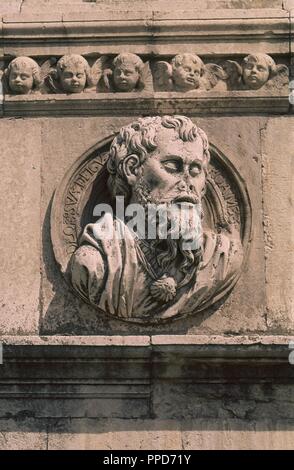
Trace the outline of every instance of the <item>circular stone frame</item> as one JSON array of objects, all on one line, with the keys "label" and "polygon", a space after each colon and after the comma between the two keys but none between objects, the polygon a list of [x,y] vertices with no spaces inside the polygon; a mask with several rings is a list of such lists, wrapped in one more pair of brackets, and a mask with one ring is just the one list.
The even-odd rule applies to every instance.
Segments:
[{"label": "circular stone frame", "polygon": [[[110,145],[116,134],[113,134],[99,142],[83,154],[68,170],[55,191],[51,211],[51,237],[55,258],[67,282],[71,285],[68,269],[68,265],[72,255],[78,247],[78,240],[86,224],[95,221],[92,215],[95,205],[99,203],[109,203],[110,195],[106,183],[108,175],[106,165]],[[227,225],[233,224],[238,228],[243,249],[243,259],[239,270],[226,286],[205,304],[195,309],[194,313],[210,307],[226,295],[234,286],[239,278],[247,258],[250,244],[252,227],[252,214],[249,196],[244,180],[230,161],[216,146],[210,145],[211,158],[206,188],[206,193],[203,199],[204,219],[207,226],[212,226],[217,229],[226,228]],[[130,322],[141,323],[139,318],[118,318]],[[175,317],[162,318],[162,321],[170,320]],[[107,313],[96,307],[99,312]],[[153,321],[158,324],[160,318]],[[178,314],[176,318],[184,315]],[[74,290],[75,295],[80,295]]]}]

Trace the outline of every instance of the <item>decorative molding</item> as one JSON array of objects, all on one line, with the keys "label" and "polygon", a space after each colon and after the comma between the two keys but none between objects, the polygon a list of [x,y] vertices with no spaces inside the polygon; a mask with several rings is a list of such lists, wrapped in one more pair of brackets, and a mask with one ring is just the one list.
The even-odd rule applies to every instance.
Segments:
[{"label": "decorative molding", "polygon": [[285,92],[277,92],[269,94],[262,90],[256,91],[236,91],[216,92],[212,91],[202,92],[193,96],[182,93],[172,92],[143,93],[139,96],[132,93],[99,94],[47,95],[28,95],[4,96],[2,111],[4,117],[17,116],[49,116],[80,115],[99,116],[116,114],[117,115],[170,114],[185,114],[190,116],[232,114],[242,114],[263,113],[278,114],[287,113],[290,107],[289,98]]},{"label": "decorative molding", "polygon": [[139,12],[133,11],[123,12],[92,12],[84,15],[75,13],[36,15],[34,19],[25,15],[4,15],[2,22],[2,45],[4,54],[30,55],[40,53],[40,47],[46,46],[46,54],[64,54],[64,45],[69,48],[67,52],[81,53],[86,43],[88,53],[117,53],[124,52],[127,44],[128,52],[133,52],[139,54],[173,54],[176,44],[180,52],[186,52],[187,44],[195,44],[197,54],[218,54],[223,55],[225,43],[226,52],[234,50],[236,54],[246,54],[250,43],[252,53],[260,51],[261,43],[263,52],[278,54],[289,53],[290,25],[289,18],[290,13],[284,10],[272,9],[257,9],[237,10],[217,10],[217,18],[211,18],[211,12],[202,10],[168,12],[160,11]]},{"label": "decorative molding", "polygon": [[18,416],[22,415],[40,417],[149,417],[152,413],[152,390],[155,385],[172,380],[174,384],[218,383],[226,384],[251,383],[294,384],[294,369],[288,362],[290,337],[277,337],[175,336],[136,336],[70,337],[66,336],[46,337],[4,337],[0,338],[3,342],[3,363],[0,368],[0,391],[1,417]]}]

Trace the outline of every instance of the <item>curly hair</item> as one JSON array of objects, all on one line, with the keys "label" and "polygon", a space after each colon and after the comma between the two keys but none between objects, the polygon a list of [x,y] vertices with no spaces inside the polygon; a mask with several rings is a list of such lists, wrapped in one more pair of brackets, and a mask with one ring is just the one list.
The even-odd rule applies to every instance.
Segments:
[{"label": "curly hair", "polygon": [[56,65],[56,68],[58,77],[60,77],[61,73],[68,67],[74,65],[72,66],[77,66],[81,65],[83,68],[86,75],[86,85],[91,87],[92,83],[92,79],[91,74],[90,67],[87,61],[83,56],[76,54],[69,54],[61,57],[58,61]]},{"label": "curly hair", "polygon": [[21,56],[19,56],[12,60],[7,67],[4,72],[5,77],[8,84],[10,74],[13,67],[13,66],[24,67],[24,68],[28,66],[30,67],[32,71],[33,81],[33,88],[37,89],[38,88],[39,88],[42,83],[41,75],[40,72],[40,68],[36,61],[29,57]]},{"label": "curly hair", "polygon": [[171,62],[172,67],[173,69],[178,67],[182,65],[185,60],[188,60],[195,64],[199,65],[201,69],[200,73],[203,75],[205,68],[204,64],[201,58],[195,54],[187,53],[182,53],[184,54],[179,54],[174,57],[173,58]]},{"label": "curly hair", "polygon": [[138,157],[137,168],[142,165],[150,152],[156,150],[157,146],[156,137],[161,128],[172,129],[176,132],[181,140],[185,142],[190,142],[195,141],[199,136],[203,144],[204,167],[206,172],[210,158],[208,139],[204,131],[195,125],[188,117],[176,115],[174,116],[160,116],[140,118],[136,121],[127,126],[121,128],[118,135],[114,139],[111,145],[107,167],[109,173],[108,186],[113,196],[123,195],[127,201],[129,199],[131,190],[128,183],[124,172],[123,163],[128,156],[134,154]]},{"label": "curly hair", "polygon": [[242,62],[242,67],[246,65],[250,62],[252,62],[256,63],[260,61],[264,61],[266,64],[269,70],[269,78],[270,78],[275,75],[276,71],[276,66],[277,68],[275,61],[268,54],[262,53],[258,53],[254,54],[250,54],[245,57]]},{"label": "curly hair", "polygon": [[142,60],[138,55],[131,53],[122,53],[115,57],[113,61],[113,67],[121,66],[127,64],[133,64],[136,70],[136,71],[140,72],[143,66],[144,66],[144,62]]}]

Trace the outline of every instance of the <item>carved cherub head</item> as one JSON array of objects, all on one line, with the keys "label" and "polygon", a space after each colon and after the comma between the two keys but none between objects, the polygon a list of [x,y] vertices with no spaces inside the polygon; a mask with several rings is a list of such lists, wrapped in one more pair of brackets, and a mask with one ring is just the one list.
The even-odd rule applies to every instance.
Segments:
[{"label": "carved cherub head", "polygon": [[143,70],[144,64],[140,57],[134,54],[130,53],[122,53],[117,56],[113,61],[113,80],[114,86],[117,91],[124,92],[130,92],[135,90],[139,88]]},{"label": "carved cherub head", "polygon": [[172,68],[172,78],[174,85],[175,91],[188,91],[193,90],[199,88],[200,84],[200,79],[204,72],[204,64],[202,60],[197,55],[188,53],[179,54],[174,57],[171,62]]},{"label": "carved cherub head", "polygon": [[87,85],[90,86],[91,84],[91,79],[90,68],[85,58],[80,55],[74,54],[70,54],[62,57],[58,60],[56,67],[57,77],[56,77],[63,91],[67,93],[80,93],[84,90]]},{"label": "carved cherub head", "polygon": [[28,57],[17,57],[11,61],[7,68],[4,72],[4,77],[8,91],[18,94],[28,94],[38,90],[42,82],[40,72],[40,68],[38,64],[32,59]]},{"label": "carved cherub head", "polygon": [[256,90],[262,87],[275,73],[276,69],[276,65],[273,59],[269,55],[262,53],[258,53],[256,54],[251,54],[245,57],[242,63],[242,76],[244,84],[250,89]]}]

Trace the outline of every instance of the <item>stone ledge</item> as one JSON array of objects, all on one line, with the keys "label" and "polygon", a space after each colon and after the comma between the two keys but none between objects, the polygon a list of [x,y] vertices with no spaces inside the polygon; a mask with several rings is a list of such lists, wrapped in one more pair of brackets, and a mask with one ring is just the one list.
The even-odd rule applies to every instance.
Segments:
[{"label": "stone ledge", "polygon": [[116,114],[117,115],[134,115],[150,113],[161,114],[185,114],[194,116],[205,114],[247,114],[258,113],[283,114],[288,113],[290,106],[288,95],[283,92],[276,92],[270,95],[260,91],[203,92],[196,95],[177,93],[145,93],[139,96],[133,93],[92,94],[54,95],[41,95],[5,96],[2,111],[2,116],[41,116],[88,115],[99,116]]},{"label": "stone ledge", "polygon": [[67,337],[63,336],[49,337],[19,337],[3,336],[3,363],[0,367],[0,418],[27,416],[42,418],[50,417],[93,418],[145,418],[151,416],[160,397],[158,393],[162,386],[183,387],[198,387],[200,391],[205,386],[242,386],[242,384],[267,384],[271,387],[276,384],[292,385],[294,381],[294,367],[289,365],[288,358],[289,351],[288,344],[291,338],[287,337],[163,336],[139,336]]},{"label": "stone ledge", "polygon": [[234,10],[233,14],[228,10],[219,10],[213,18],[208,11],[193,10],[172,12],[160,11],[137,12],[133,11],[116,11],[92,12],[87,15],[71,13],[61,15],[52,13],[37,15],[4,15],[2,21],[2,46],[4,55],[35,55],[45,50],[45,54],[85,53],[85,43],[88,53],[110,53],[117,54],[126,50],[139,54],[173,54],[187,51],[187,45],[197,47],[197,54],[216,54],[223,55],[225,42],[226,53],[243,54],[263,51],[272,54],[289,53],[290,24],[288,11],[271,9],[249,10]]},{"label": "stone ledge", "polygon": [[[0,340],[3,344],[3,356],[4,362],[0,369],[0,374],[7,363],[11,363],[35,361],[54,361],[63,362],[80,361],[122,361],[136,359],[147,360],[150,366],[155,356],[168,356],[172,354],[179,357],[189,357],[194,360],[209,362],[226,362],[234,365],[235,361],[241,360],[249,364],[255,361],[271,364],[280,363],[288,363],[289,349],[289,343],[294,341],[294,337],[286,336],[241,336],[163,335],[153,336],[41,336],[1,336]],[[117,373],[119,375],[121,371],[119,369]]]}]

